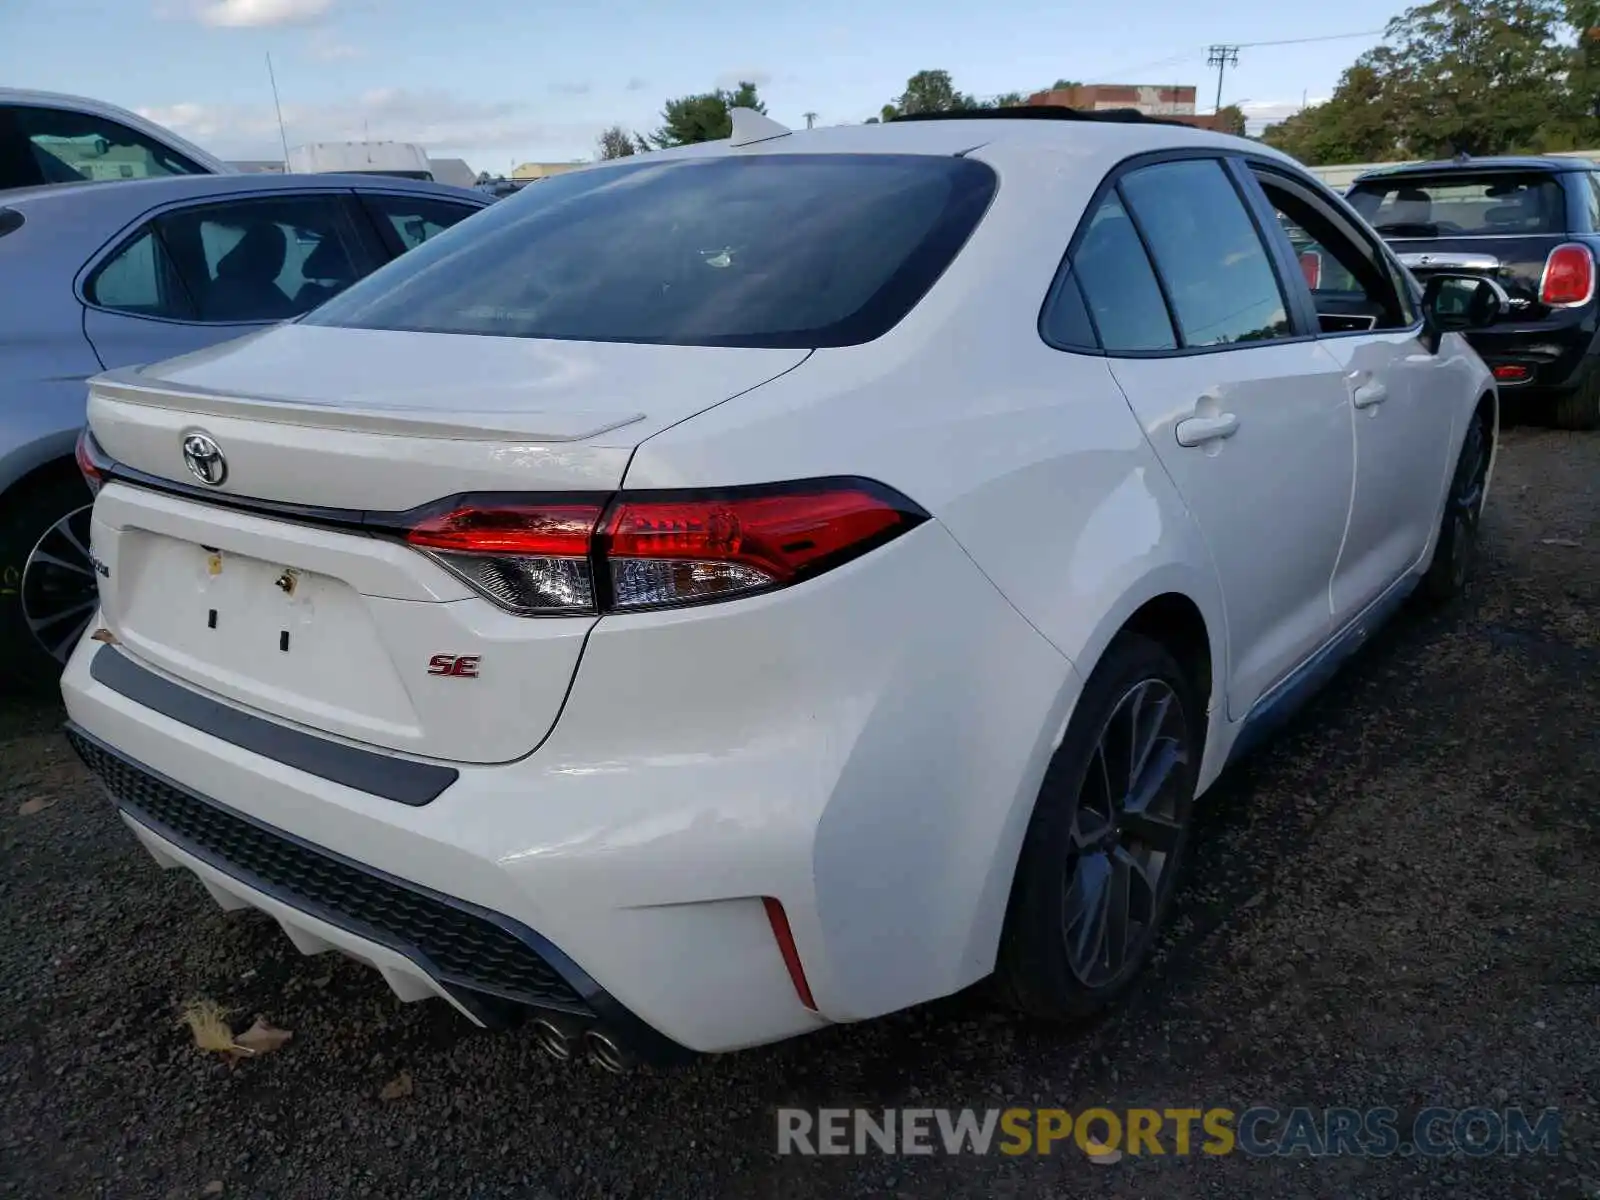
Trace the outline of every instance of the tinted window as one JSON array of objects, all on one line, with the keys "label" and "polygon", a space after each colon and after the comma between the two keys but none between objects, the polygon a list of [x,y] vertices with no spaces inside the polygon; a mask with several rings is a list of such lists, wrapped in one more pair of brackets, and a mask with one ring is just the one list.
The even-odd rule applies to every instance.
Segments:
[{"label": "tinted window", "polygon": [[548,338],[707,345],[794,347],[856,344],[881,335],[915,305],[950,261],[981,216],[996,186],[991,169],[970,159],[928,156],[759,155],[745,158],[667,159],[565,174],[516,194],[395,261],[315,315],[314,324]]},{"label": "tinted window", "polygon": [[1285,304],[1270,257],[1237,191],[1220,163],[1213,160],[1187,160],[1156,165],[1131,172],[1118,184],[1146,239],[1169,296],[1185,346],[1209,346],[1286,336],[1291,332]]},{"label": "tinted window", "polygon": [[1356,184],[1346,198],[1380,234],[1400,238],[1421,238],[1462,235],[1559,233],[1567,229],[1563,189],[1552,175],[1541,173],[1487,173],[1476,177],[1464,172],[1452,172],[1447,178],[1409,177]]},{"label": "tinted window", "polygon": [[159,228],[203,321],[244,322],[283,320],[299,316],[350,285],[362,273],[359,247],[343,199],[332,196],[297,196],[197,206],[160,217]]},{"label": "tinted window", "polygon": [[108,119],[70,111],[24,106],[10,109],[9,116],[41,183],[121,180],[205,173],[203,168],[156,141]]},{"label": "tinted window", "polygon": [[391,229],[398,244],[395,249],[400,252],[411,250],[480,209],[429,198],[388,195],[367,195],[361,198],[381,228]]},{"label": "tinted window", "polygon": [[194,318],[191,303],[166,251],[153,229],[147,227],[98,269],[89,282],[86,290],[89,300],[101,307],[135,315],[185,320]]},{"label": "tinted window", "polygon": [[1164,300],[1140,238],[1119,198],[1114,191],[1093,215],[1073,257],[1073,270],[1081,285],[1103,347],[1110,352],[1173,349],[1177,345]]}]

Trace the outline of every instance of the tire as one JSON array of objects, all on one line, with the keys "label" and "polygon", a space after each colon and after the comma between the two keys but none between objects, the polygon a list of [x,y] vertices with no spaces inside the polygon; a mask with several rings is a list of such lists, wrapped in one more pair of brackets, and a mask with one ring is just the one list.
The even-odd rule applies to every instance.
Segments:
[{"label": "tire", "polygon": [[0,689],[15,693],[51,695],[58,687],[63,663],[94,613],[95,575],[88,557],[88,508],[92,498],[85,484],[76,475],[63,471],[23,483],[5,500],[0,512]]},{"label": "tire", "polygon": [[1482,411],[1475,413],[1464,440],[1447,496],[1433,559],[1420,588],[1424,602],[1442,605],[1463,594],[1467,589],[1478,555],[1481,519],[1486,494],[1487,476],[1493,449],[1492,419]]},{"label": "tire", "polygon": [[[1002,1001],[1030,1015],[1057,1021],[1089,1018],[1116,1000],[1137,976],[1157,937],[1172,896],[1185,849],[1203,741],[1203,706],[1177,662],[1159,643],[1127,632],[1114,641],[1085,687],[1062,742],[1049,765],[1022,848],[993,980]],[[1166,764],[1165,781],[1146,806],[1142,822],[1127,812],[1107,822],[1109,780],[1134,774],[1120,765],[1134,760],[1126,748],[1139,742],[1126,736],[1137,721],[1163,735],[1146,760],[1146,780],[1158,764]],[[1119,909],[1126,917],[1123,955],[1115,957],[1116,939],[1094,937],[1091,910],[1110,920]],[[1105,882],[1106,905],[1095,907],[1087,902],[1097,880]],[[1158,706],[1165,704],[1161,725],[1154,726]],[[1113,894],[1125,897],[1117,907],[1110,905]],[[1091,954],[1083,946],[1098,942]]]},{"label": "tire", "polygon": [[1557,396],[1553,401],[1552,410],[1553,423],[1557,428],[1579,431],[1589,431],[1600,429],[1600,363],[1596,363],[1590,370],[1586,379],[1577,389]]}]

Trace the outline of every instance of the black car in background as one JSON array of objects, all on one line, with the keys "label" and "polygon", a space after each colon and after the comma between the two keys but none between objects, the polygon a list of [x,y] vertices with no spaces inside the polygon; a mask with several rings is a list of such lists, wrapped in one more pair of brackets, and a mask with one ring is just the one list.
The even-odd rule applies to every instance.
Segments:
[{"label": "black car in background", "polygon": [[1521,397],[1549,400],[1555,423],[1567,429],[1600,429],[1600,305],[1596,298],[1596,256],[1600,251],[1600,169],[1590,160],[1564,157],[1462,158],[1450,161],[1426,162],[1369,172],[1357,178],[1346,197],[1423,283],[1431,271],[1480,273],[1496,281],[1510,297],[1510,310],[1493,326],[1466,335],[1494,373],[1506,403]]}]

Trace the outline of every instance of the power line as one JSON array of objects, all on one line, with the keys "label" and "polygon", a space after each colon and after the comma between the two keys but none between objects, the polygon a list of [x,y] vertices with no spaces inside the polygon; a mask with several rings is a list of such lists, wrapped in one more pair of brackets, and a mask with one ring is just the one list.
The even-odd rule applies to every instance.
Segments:
[{"label": "power line", "polygon": [[[1120,68],[1113,72],[1084,82],[1091,83],[1119,82],[1127,76],[1191,61],[1202,53],[1209,53],[1212,48],[1196,46],[1163,58]],[[1287,39],[1227,44],[1228,48],[1235,50],[1307,44],[1380,36],[1386,33],[1385,29],[1370,30]]]}]

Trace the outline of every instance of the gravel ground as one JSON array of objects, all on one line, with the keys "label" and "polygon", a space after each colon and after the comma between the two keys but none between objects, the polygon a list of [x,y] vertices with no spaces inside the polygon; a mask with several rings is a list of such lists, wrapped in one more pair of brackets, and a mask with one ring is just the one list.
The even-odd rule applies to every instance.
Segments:
[{"label": "gravel ground", "polygon": [[[618,1077],[548,1062],[526,1032],[480,1034],[440,1003],[402,1005],[364,967],[328,957],[302,958],[265,918],[220,912],[187,875],[157,871],[88,782],[58,734],[59,710],[0,706],[0,1194],[24,1196],[243,1197],[895,1196],[1550,1197],[1600,1197],[1600,839],[1597,834],[1600,686],[1600,437],[1514,429],[1504,435],[1480,581],[1470,599],[1444,616],[1407,616],[1379,637],[1282,739],[1224,778],[1203,809],[1175,925],[1159,964],[1122,1009],[1089,1028],[1062,1032],[998,1014],[974,996],[661,1075]],[[1246,1106],[1560,1107],[1560,1153],[1474,1159],[1165,1157],[1096,1164],[1069,1147],[1046,1158],[794,1158],[775,1155],[775,1107]],[[178,1015],[197,996],[222,1002],[240,1027],[259,1015],[295,1034],[283,1049],[231,1068],[195,1048]]]}]

